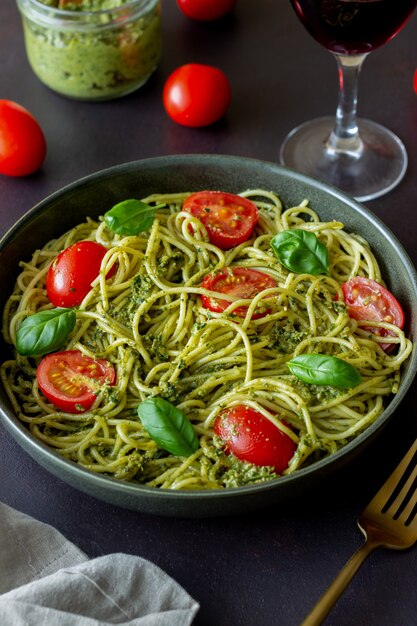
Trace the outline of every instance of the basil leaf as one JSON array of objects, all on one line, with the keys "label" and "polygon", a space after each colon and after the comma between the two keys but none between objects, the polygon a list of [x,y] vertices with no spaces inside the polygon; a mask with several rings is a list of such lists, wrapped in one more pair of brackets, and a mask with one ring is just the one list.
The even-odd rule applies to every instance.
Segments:
[{"label": "basil leaf", "polygon": [[155,216],[155,210],[165,205],[162,204],[153,207],[137,199],[127,199],[115,205],[108,211],[104,215],[104,220],[109,229],[118,234],[123,235],[134,235],[147,230],[151,227]]},{"label": "basil leaf", "polygon": [[320,354],[310,354],[308,355],[301,355],[290,360],[287,364],[291,372],[298,378],[306,383],[321,385],[327,385],[339,388],[353,388],[361,382],[361,376],[358,370],[352,365],[337,357]]},{"label": "basil leaf", "polygon": [[42,311],[28,317],[23,321],[18,330],[16,340],[16,349],[19,354],[25,356],[40,356],[57,350],[63,346],[73,328],[76,322],[76,314],[72,309],[62,308],[55,308]]},{"label": "basil leaf", "polygon": [[299,229],[294,229],[279,233],[272,238],[271,245],[273,250],[283,266],[289,270],[296,273],[306,273],[314,275],[329,273],[329,265],[328,250],[326,246],[322,244],[314,233]]},{"label": "basil leaf", "polygon": [[143,401],[138,408],[138,415],[143,425],[151,437],[164,449],[172,454],[180,456],[189,456],[199,448],[199,442],[192,425],[185,414],[169,402],[160,397],[156,397]]}]

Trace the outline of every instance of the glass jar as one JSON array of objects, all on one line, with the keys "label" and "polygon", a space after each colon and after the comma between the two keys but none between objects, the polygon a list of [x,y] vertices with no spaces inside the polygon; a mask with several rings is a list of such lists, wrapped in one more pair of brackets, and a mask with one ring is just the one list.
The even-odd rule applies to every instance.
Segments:
[{"label": "glass jar", "polygon": [[74,99],[96,101],[112,99],[128,94],[143,85],[157,67],[161,54],[160,0],[78,0],[68,1],[66,10],[56,8],[59,0],[16,0],[22,16],[27,56],[33,71],[43,83],[56,92]]}]

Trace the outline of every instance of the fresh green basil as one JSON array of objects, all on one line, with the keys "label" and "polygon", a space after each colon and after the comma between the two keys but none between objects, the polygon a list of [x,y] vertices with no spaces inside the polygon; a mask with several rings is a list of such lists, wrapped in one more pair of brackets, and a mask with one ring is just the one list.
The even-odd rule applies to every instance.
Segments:
[{"label": "fresh green basil", "polygon": [[39,312],[28,317],[23,321],[18,330],[16,340],[16,347],[18,354],[25,356],[39,356],[53,352],[61,348],[64,344],[75,325],[76,321],[76,314],[72,309],[62,308],[55,308]]},{"label": "fresh green basil", "polygon": [[271,243],[272,248],[282,265],[292,272],[299,273],[305,273],[315,275],[329,273],[329,262],[328,249],[317,237],[314,233],[300,229],[294,229],[279,233],[272,238]]},{"label": "fresh green basil", "polygon": [[199,442],[192,425],[185,414],[163,398],[156,397],[143,401],[138,408],[138,415],[143,425],[149,434],[159,445],[159,446],[172,454],[180,456],[189,456],[199,448]]},{"label": "fresh green basil", "polygon": [[309,354],[307,355],[301,355],[290,360],[287,364],[291,372],[298,378],[306,383],[321,385],[327,385],[339,388],[353,388],[361,382],[361,376],[359,372],[355,367],[343,360],[337,357],[320,354]]},{"label": "fresh green basil", "polygon": [[128,199],[114,205],[111,209],[104,214],[104,220],[109,229],[118,234],[123,235],[134,235],[147,230],[151,227],[154,219],[156,210],[166,205],[162,204],[153,207],[137,199]]}]

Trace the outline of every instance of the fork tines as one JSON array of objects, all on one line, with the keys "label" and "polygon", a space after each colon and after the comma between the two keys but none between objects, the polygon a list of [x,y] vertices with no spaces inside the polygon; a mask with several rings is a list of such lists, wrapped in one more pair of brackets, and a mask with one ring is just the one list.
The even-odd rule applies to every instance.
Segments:
[{"label": "fork tines", "polygon": [[395,520],[401,518],[403,522],[406,526],[412,522],[417,512],[417,439],[386,483],[380,491],[376,495],[374,500],[383,495],[382,491],[386,492],[387,488],[391,489],[391,494],[381,508],[381,512],[389,515]]}]

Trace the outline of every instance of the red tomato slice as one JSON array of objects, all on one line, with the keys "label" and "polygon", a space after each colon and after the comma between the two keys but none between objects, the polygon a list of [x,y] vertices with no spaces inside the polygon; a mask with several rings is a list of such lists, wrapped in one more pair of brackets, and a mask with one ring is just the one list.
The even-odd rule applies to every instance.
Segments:
[{"label": "red tomato slice", "polygon": [[214,424],[214,432],[225,442],[225,452],[234,454],[239,459],[260,466],[273,466],[276,473],[280,474],[286,469],[296,450],[296,443],[269,420],[260,413],[244,405],[237,405],[224,410],[218,416]]},{"label": "red tomato slice", "polygon": [[[342,285],[344,300],[347,307],[348,315],[352,318],[356,320],[384,321],[395,325],[402,329],[404,325],[404,313],[401,306],[393,294],[377,282],[367,278],[358,276],[348,281]],[[368,327],[367,330],[372,333],[382,337],[393,335],[394,333],[382,328]],[[382,343],[381,346],[386,351],[390,349],[394,344]]]},{"label": "red tomato slice", "polygon": [[[79,305],[91,289],[91,284],[99,274],[102,260],[107,251],[105,247],[98,243],[91,241],[80,241],[63,250],[52,263],[48,271],[46,282],[47,295],[52,304],[58,307],[73,307]],[[108,278],[115,274],[115,265],[105,277]]]},{"label": "red tomato slice", "polygon": [[[202,287],[211,291],[227,294],[244,299],[251,299],[257,294],[266,289],[277,287],[275,280],[267,274],[253,269],[241,267],[234,267],[232,268],[226,268],[215,273],[207,275],[202,282]],[[208,309],[214,312],[222,312],[230,305],[231,301],[213,298],[202,294],[201,298],[204,308]],[[252,319],[257,319],[263,317],[272,311],[267,308],[263,309],[259,308],[252,316]],[[241,317],[245,317],[249,306],[241,306],[234,309],[233,313]]]},{"label": "red tomato slice", "polygon": [[97,393],[104,384],[114,385],[116,374],[114,367],[108,361],[100,359],[95,360],[77,350],[70,350],[50,354],[44,357],[37,368],[36,375],[39,387],[49,401],[63,411],[71,413],[80,413],[89,409],[95,400]]},{"label": "red tomato slice", "polygon": [[258,220],[258,209],[252,201],[234,194],[216,191],[201,191],[187,197],[182,208],[196,217],[202,222],[206,229],[211,243],[224,250],[232,248],[246,241],[250,236]]}]

